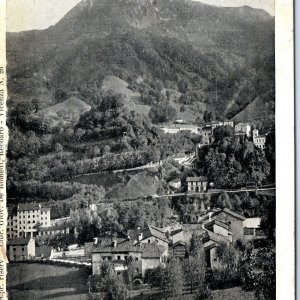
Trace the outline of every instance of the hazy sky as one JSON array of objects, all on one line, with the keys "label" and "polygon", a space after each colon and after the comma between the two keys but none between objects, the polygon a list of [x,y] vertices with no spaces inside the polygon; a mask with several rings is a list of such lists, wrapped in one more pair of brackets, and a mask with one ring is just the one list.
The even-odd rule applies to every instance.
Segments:
[{"label": "hazy sky", "polygon": [[[74,6],[82,0],[7,0],[7,31],[18,31],[36,29],[44,29],[56,23]],[[200,2],[221,6],[240,6],[247,5],[252,7],[265,9],[267,11],[272,15],[274,15],[274,0],[200,0]]]}]

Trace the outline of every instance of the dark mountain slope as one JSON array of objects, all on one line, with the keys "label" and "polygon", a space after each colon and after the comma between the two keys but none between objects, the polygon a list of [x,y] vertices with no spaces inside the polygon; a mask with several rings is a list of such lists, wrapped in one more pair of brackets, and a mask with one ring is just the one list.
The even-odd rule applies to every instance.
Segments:
[{"label": "dark mountain slope", "polygon": [[[80,3],[65,16],[60,22],[46,30],[15,33],[8,33],[7,42],[9,89],[16,99],[39,98],[42,92],[53,95],[58,88],[67,91],[78,90],[86,90],[100,87],[103,79],[107,75],[115,75],[130,82],[139,76],[151,81],[159,79],[165,86],[168,81],[176,85],[184,78],[188,81],[191,90],[198,90],[201,101],[206,101],[211,110],[216,110],[218,116],[223,116],[228,111],[231,117],[249,104],[251,100],[274,87],[274,19],[265,12],[248,7],[236,8],[222,8],[206,5],[199,2],[172,0],[85,0]],[[247,98],[242,95],[240,99],[233,99],[246,77],[251,84],[251,97]],[[230,110],[227,109],[227,105],[232,102],[239,103]],[[216,88],[216,81],[219,97],[215,98],[213,92]],[[267,66],[258,62],[267,62]]]}]

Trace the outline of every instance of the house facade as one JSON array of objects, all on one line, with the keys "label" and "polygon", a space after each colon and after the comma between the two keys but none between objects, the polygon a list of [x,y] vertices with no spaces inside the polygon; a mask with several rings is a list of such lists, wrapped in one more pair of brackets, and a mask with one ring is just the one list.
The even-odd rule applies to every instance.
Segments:
[{"label": "house facade", "polygon": [[172,256],[179,259],[183,259],[186,258],[187,254],[187,250],[186,243],[183,241],[180,240],[173,244],[172,245]]},{"label": "house facade", "polygon": [[266,232],[260,228],[261,220],[261,218],[246,218],[244,221],[244,240],[249,241],[251,241],[259,239],[266,239]]},{"label": "house facade", "polygon": [[27,237],[16,237],[12,239],[8,242],[8,251],[9,261],[22,261],[31,259],[35,257],[35,243],[34,239],[30,236],[25,236]]},{"label": "house facade", "polygon": [[50,218],[50,208],[44,207],[40,204],[36,203],[23,203],[17,205],[17,211],[9,213],[8,218],[7,236],[9,240],[14,237],[29,236],[33,237],[37,235],[37,226],[49,227],[51,223]]},{"label": "house facade", "polygon": [[212,140],[212,127],[211,125],[207,125],[203,127],[202,128],[202,134],[201,132],[202,139],[201,144],[203,144],[207,145],[211,144]]},{"label": "house facade", "polygon": [[244,223],[245,217],[230,210],[225,208],[217,214],[214,218],[228,225],[228,228],[232,235],[232,242],[234,242],[238,240],[239,239],[243,239],[244,235]]},{"label": "house facade", "polygon": [[264,149],[265,147],[266,139],[266,135],[259,135],[259,133],[257,129],[254,129],[253,132],[253,142],[255,146],[261,149]]},{"label": "house facade", "polygon": [[188,188],[188,192],[206,192],[207,190],[208,185],[208,181],[207,177],[201,176],[199,177],[187,177],[186,182],[187,180]]},{"label": "house facade", "polygon": [[239,123],[235,125],[235,134],[238,135],[247,135],[245,136],[250,137],[251,133],[251,125],[247,123]]},{"label": "house facade", "polygon": [[137,270],[136,271],[144,276],[146,271],[146,270],[155,268],[163,263],[163,250],[158,244],[154,243],[150,244],[146,243],[146,244],[139,243],[135,244],[129,239],[114,239],[112,240],[108,239],[100,240],[96,242],[92,251],[92,271],[94,276],[96,274],[101,275],[101,266],[105,261],[109,261],[113,266],[116,272],[121,272],[126,271],[128,266],[129,262],[134,262],[135,266]]}]

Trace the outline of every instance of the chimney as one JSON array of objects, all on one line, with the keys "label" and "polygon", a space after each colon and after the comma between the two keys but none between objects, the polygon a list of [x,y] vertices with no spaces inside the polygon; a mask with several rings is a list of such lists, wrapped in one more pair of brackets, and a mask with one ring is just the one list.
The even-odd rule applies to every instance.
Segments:
[{"label": "chimney", "polygon": [[117,241],[118,240],[114,239],[112,244],[114,249],[115,248],[117,247]]},{"label": "chimney", "polygon": [[208,213],[209,219],[210,222],[211,220],[211,218],[213,213],[211,212]]},{"label": "chimney", "polygon": [[96,238],[98,237],[94,238],[94,245],[97,245],[98,243],[98,238]]}]

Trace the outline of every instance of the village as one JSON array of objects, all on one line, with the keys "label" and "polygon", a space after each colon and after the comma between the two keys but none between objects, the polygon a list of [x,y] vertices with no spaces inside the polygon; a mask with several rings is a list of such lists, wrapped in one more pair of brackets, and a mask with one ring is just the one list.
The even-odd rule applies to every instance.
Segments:
[{"label": "village", "polygon": [[[216,189],[213,182],[209,182],[205,174],[197,176],[188,176],[183,184],[179,178],[169,181],[169,191],[166,197],[175,197],[179,195],[186,197],[192,196],[197,198],[196,203],[200,203],[198,216],[180,221],[177,215],[173,215],[168,226],[158,227],[149,223],[126,231],[125,235],[119,236],[111,231],[103,236],[93,236],[89,242],[81,243],[75,243],[79,233],[73,219],[88,214],[93,215],[105,207],[109,211],[112,207],[112,203],[89,203],[85,206],[70,210],[69,216],[55,219],[51,218],[51,209],[40,203],[19,203],[16,207],[9,209],[7,227],[8,249],[9,262],[35,262],[44,261],[67,264],[77,267],[90,267],[91,277],[106,277],[104,269],[108,264],[115,274],[121,277],[131,272],[130,286],[139,286],[144,287],[139,297],[151,292],[146,286],[159,286],[152,283],[155,271],[168,266],[170,261],[177,261],[183,263],[190,260],[194,253],[201,253],[203,261],[202,270],[206,275],[213,271],[223,271],[227,266],[220,256],[220,248],[225,247],[232,248],[239,244],[246,248],[257,249],[268,240],[268,233],[266,229],[261,227],[262,218],[257,216],[248,217],[227,208],[217,207],[211,207],[210,203],[204,200],[209,194],[221,194],[225,189]],[[190,156],[187,163],[194,167],[198,151],[203,147],[210,147],[214,140],[214,132],[217,127],[232,128],[235,136],[243,140],[251,139],[256,148],[264,151],[267,134],[260,135],[257,129],[251,130],[251,126],[247,123],[239,123],[234,126],[233,121],[221,122],[213,122],[202,127],[187,124],[182,120],[176,120],[173,125],[161,127],[166,134],[174,134],[184,131],[189,131],[201,136],[201,141],[196,147],[194,155]],[[64,236],[74,235],[73,244],[49,244],[49,240],[57,236]],[[89,278],[89,295],[99,295],[104,291],[100,293]],[[149,201],[161,201],[159,195],[153,195]],[[236,192],[241,192],[244,188],[239,188]],[[195,281],[195,287],[201,283]],[[252,190],[257,192],[257,186]],[[187,188],[182,189],[182,184]],[[272,185],[271,190],[275,189]]]}]

